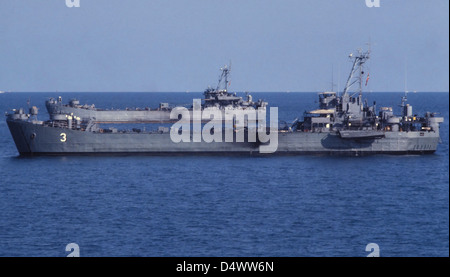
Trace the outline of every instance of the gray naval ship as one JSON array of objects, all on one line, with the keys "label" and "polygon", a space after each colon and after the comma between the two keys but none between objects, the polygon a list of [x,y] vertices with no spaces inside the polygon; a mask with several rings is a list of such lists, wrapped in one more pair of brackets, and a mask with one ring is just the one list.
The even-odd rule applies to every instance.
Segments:
[{"label": "gray naval ship", "polygon": [[[401,100],[401,115],[395,115],[391,107],[382,107],[377,111],[375,102],[371,107],[362,98],[364,66],[371,52],[359,52],[352,56],[352,68],[342,95],[332,92],[319,93],[319,109],[305,112],[302,120],[296,120],[289,126],[269,130],[276,143],[271,151],[259,151],[269,143],[258,136],[255,140],[248,139],[252,130],[248,126],[240,127],[233,126],[232,138],[231,142],[224,139],[227,128],[221,130],[220,139],[211,142],[203,140],[195,142],[189,139],[196,135],[194,129],[189,129],[188,141],[174,141],[171,136],[171,127],[160,126],[156,130],[148,131],[136,128],[129,130],[119,130],[115,128],[101,128],[101,121],[121,123],[129,121],[138,122],[131,115],[132,120],[110,116],[100,120],[99,111],[95,115],[84,116],[74,113],[72,109],[61,109],[55,113],[50,113],[50,120],[42,121],[37,119],[38,109],[32,106],[27,114],[24,109],[17,109],[7,115],[7,123],[20,155],[55,155],[144,154],[148,155],[185,154],[244,154],[248,155],[303,154],[351,155],[355,156],[374,154],[429,154],[435,152],[440,141],[439,128],[444,119],[428,111],[422,118],[414,114],[405,96]],[[240,102],[239,107],[251,106],[251,98],[244,102],[233,94],[229,94],[225,89],[208,89],[205,93],[203,108],[221,106],[225,100],[232,106]],[[240,141],[236,138],[241,131],[246,139]],[[111,111],[125,116],[125,112]],[[144,118],[143,122],[152,122],[154,118],[148,120]],[[265,107],[266,103],[259,101],[259,105]]]},{"label": "gray naval ship", "polygon": [[[61,96],[56,99],[52,98],[48,99],[45,103],[47,111],[52,119],[57,118],[61,118],[61,116],[70,115],[75,118],[79,118],[83,121],[90,121],[98,123],[174,123],[178,119],[171,119],[170,114],[174,107],[166,103],[160,103],[158,108],[136,108],[132,109],[128,108],[121,110],[111,110],[96,108],[94,104],[85,104],[81,105],[79,99],[71,99],[68,104],[63,104]],[[216,88],[208,87],[204,92],[204,99],[201,105],[202,109],[214,107],[221,110],[223,114],[226,109],[243,109],[252,108],[256,109],[268,104],[260,99],[254,103],[251,95],[247,93],[245,100],[234,93],[228,92],[228,88],[230,71],[230,67],[226,65],[219,70],[221,70],[221,74]]]}]

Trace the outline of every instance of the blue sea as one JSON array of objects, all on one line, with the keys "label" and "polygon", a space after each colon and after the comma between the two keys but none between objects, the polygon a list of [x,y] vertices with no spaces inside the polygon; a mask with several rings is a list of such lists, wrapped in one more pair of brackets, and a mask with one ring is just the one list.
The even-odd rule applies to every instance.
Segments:
[{"label": "blue sea", "polygon": [[[367,256],[366,247],[369,243],[377,243],[381,256],[449,256],[449,93],[408,93],[409,104],[413,105],[413,113],[421,115],[426,111],[439,112],[446,120],[441,126],[441,143],[434,155],[346,157],[308,156],[270,157],[181,156],[171,157],[42,157],[24,158],[19,157],[3,116],[0,126],[0,256],[67,256],[66,244],[78,243],[80,256],[283,256],[295,257],[316,256]],[[27,101],[40,108],[39,120],[48,119],[44,104],[47,98],[61,95],[65,103],[71,98],[78,98],[82,104],[93,103],[100,108],[157,107],[160,102],[175,104],[192,104],[192,98],[202,98],[200,93],[0,93],[0,111],[27,106]],[[317,105],[317,93],[253,93],[253,99],[262,99],[279,108],[279,119],[289,122],[302,115],[305,110],[315,109]],[[376,101],[378,107],[391,106],[398,112],[402,93],[367,93],[368,103]]]}]

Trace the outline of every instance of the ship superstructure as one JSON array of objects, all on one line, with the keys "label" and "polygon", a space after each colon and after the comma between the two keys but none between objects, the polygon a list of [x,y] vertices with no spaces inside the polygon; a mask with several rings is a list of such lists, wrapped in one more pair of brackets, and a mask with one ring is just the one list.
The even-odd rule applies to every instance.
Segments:
[{"label": "ship superstructure", "polygon": [[[156,108],[142,107],[144,108],[106,109],[98,108],[93,104],[80,104],[79,99],[71,99],[68,104],[64,104],[60,95],[58,98],[51,98],[46,101],[46,108],[51,118],[55,117],[61,117],[58,115],[69,115],[80,118],[84,121],[90,121],[98,123],[174,123],[175,120],[170,118],[171,111],[178,106],[163,102]],[[201,104],[201,108],[216,108],[222,110],[258,108],[268,104],[261,99],[256,102],[252,102],[252,96],[247,93],[245,100],[236,93],[229,93],[228,89],[230,69],[227,65],[221,68],[221,75],[216,89],[209,87],[203,93],[204,97]]]}]

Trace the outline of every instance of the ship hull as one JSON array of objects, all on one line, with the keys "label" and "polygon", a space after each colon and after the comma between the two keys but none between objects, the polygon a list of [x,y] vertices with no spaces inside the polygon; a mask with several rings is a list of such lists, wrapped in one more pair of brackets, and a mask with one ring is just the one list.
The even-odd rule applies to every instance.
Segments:
[{"label": "ship hull", "polygon": [[277,153],[282,154],[288,154],[292,153],[301,154],[316,154],[339,155],[349,155],[353,156],[360,155],[385,154],[401,155],[406,154],[431,154],[436,151],[439,141],[439,134],[432,132],[386,132],[384,138],[344,139],[337,133],[292,132],[294,133],[280,133],[278,137],[279,141]]},{"label": "ship hull", "polygon": [[169,133],[102,133],[81,131],[34,124],[29,122],[18,120],[13,121],[7,121],[18,151],[22,155],[103,155],[107,154],[140,155],[155,155],[170,154],[177,155],[189,153],[208,154],[224,153],[235,154],[250,154],[259,149],[257,143],[246,142],[234,143],[228,143],[182,142],[176,143],[171,140]]},{"label": "ship hull", "polygon": [[[19,153],[24,156],[35,155],[184,155],[188,154],[203,155],[268,155],[259,153],[260,142],[182,142],[176,143],[171,140],[169,133],[100,133],[52,127],[21,120],[6,120]],[[386,132],[384,138],[354,139],[343,139],[336,133],[288,132],[284,133],[280,132],[278,136],[278,148],[274,154],[283,155],[315,154],[332,155],[349,155],[353,156],[379,154],[430,154],[435,152],[439,141],[439,134],[434,132]]]}]

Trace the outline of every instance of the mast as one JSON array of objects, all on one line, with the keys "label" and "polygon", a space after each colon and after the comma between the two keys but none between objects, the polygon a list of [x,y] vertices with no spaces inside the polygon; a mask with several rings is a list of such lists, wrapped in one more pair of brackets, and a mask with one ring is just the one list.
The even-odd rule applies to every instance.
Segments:
[{"label": "mast", "polygon": [[405,62],[405,85],[404,83],[405,91],[405,96],[408,92],[407,87],[407,59]]},{"label": "mast", "polygon": [[228,69],[226,65],[223,71],[225,80],[223,81],[225,81],[225,85],[224,87],[225,91],[227,91],[228,85],[228,75],[229,71]]},{"label": "mast", "polygon": [[334,91],[334,85],[335,87],[334,78],[334,67],[332,64],[332,69],[331,84],[331,91]]},{"label": "mast", "polygon": [[363,67],[365,63],[369,58],[370,51],[364,52],[363,53],[361,49],[359,49],[357,54],[355,57],[352,52],[349,56],[350,59],[353,59],[353,63],[352,68],[346,83],[343,94],[343,98],[348,97],[348,94],[351,87],[356,83],[358,83],[359,87],[359,93],[362,94],[362,79],[364,74]]},{"label": "mast", "polygon": [[337,93],[339,96],[340,86],[340,63],[338,66],[338,76],[337,89]]},{"label": "mast", "polygon": [[360,67],[359,65],[359,81],[358,79],[359,87],[359,94],[361,97],[362,93],[362,83],[364,72],[362,68],[362,64]]},{"label": "mast", "polygon": [[224,67],[220,69],[222,71],[221,75],[219,79],[219,82],[216,89],[218,92],[220,89],[221,83],[224,82],[224,90],[227,91],[228,85],[228,78],[230,70],[230,69],[226,64]]},{"label": "mast", "polygon": [[407,100],[407,96],[408,92],[407,87],[407,61],[405,57],[405,72],[404,95],[401,99],[401,105],[400,105],[402,108],[402,113],[404,110],[405,105],[406,107]]}]

